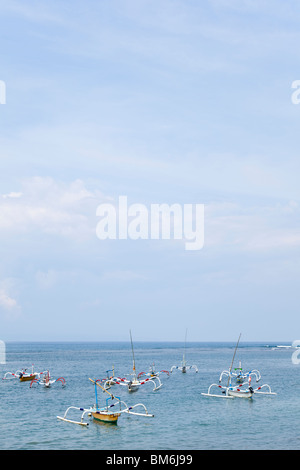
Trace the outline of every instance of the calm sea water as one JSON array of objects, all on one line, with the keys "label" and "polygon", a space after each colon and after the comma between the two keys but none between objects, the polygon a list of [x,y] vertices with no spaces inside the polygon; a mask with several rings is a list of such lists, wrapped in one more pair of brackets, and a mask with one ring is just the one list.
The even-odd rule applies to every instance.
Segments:
[{"label": "calm sea water", "polygon": [[[113,391],[131,405],[142,401],[156,417],[148,418],[121,415],[117,425],[91,422],[87,428],[58,420],[56,415],[63,415],[69,405],[87,408],[94,404],[94,387],[88,377],[100,379],[106,376],[106,370],[114,366],[116,375],[125,376],[132,371],[131,343],[7,343],[6,348],[6,365],[0,365],[1,377],[8,371],[32,367],[38,371],[49,369],[54,378],[62,376],[66,379],[66,387],[62,388],[59,382],[48,389],[40,387],[31,388],[28,382],[21,383],[17,380],[0,381],[0,449],[4,450],[98,450],[161,450],[300,449],[300,365],[292,364],[292,350],[274,350],[264,344],[250,343],[241,343],[236,355],[235,367],[241,359],[244,371],[255,368],[261,371],[262,378],[259,384],[268,383],[277,395],[272,397],[256,396],[251,400],[243,399],[230,400],[207,398],[201,395],[211,383],[217,382],[221,371],[229,368],[235,345],[230,343],[187,343],[186,356],[188,364],[196,364],[200,372],[189,371],[185,374],[175,370],[169,377],[162,376],[163,387],[154,393],[150,382],[131,395],[124,387],[115,386]],[[154,361],[156,370],[169,369],[174,365],[180,365],[183,353],[183,343],[135,343],[135,356],[137,372],[148,371]],[[105,395],[101,391],[98,395],[99,402],[105,403]]]}]

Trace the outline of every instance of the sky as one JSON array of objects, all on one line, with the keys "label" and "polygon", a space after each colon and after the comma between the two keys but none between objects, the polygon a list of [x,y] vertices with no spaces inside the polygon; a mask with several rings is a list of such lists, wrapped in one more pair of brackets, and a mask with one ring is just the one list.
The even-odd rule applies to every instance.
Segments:
[{"label": "sky", "polygon": [[[184,341],[186,328],[188,341],[236,341],[241,332],[241,341],[290,342],[299,339],[300,222],[299,147],[300,104],[293,101],[293,82],[300,79],[299,41],[300,7],[298,1],[230,0],[90,0],[84,1],[0,0],[0,83],[5,84],[5,102],[0,104],[0,338],[4,341],[129,341],[129,328],[135,341]],[[120,196],[126,196],[129,204],[204,205],[204,245],[200,250],[187,251],[182,240],[166,239],[99,239],[96,233],[98,205],[117,205]]]}]

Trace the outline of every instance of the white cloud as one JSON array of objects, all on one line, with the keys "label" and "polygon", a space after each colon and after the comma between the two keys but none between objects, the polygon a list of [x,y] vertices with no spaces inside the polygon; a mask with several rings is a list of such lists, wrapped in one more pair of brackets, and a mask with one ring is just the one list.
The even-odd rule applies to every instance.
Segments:
[{"label": "white cloud", "polygon": [[81,180],[77,180],[70,183],[63,183],[55,181],[51,178],[35,177],[23,181],[22,192],[13,192],[3,195],[0,201],[0,228],[2,232],[2,236],[8,232],[40,232],[48,234],[56,235],[77,240],[85,240],[95,235],[95,211],[98,204],[105,200],[103,194],[98,191],[89,191]]},{"label": "white cloud", "polygon": [[16,299],[15,290],[16,292],[16,282],[12,279],[8,278],[0,281],[0,312],[4,313],[7,318],[15,318],[19,316],[21,312],[21,308]]},{"label": "white cloud", "polygon": [[13,309],[17,307],[17,301],[8,295],[4,290],[5,289],[0,289],[0,304],[5,310],[9,310]]},{"label": "white cloud", "polygon": [[9,198],[17,198],[22,196],[22,193],[20,192],[10,192],[10,193],[2,195],[2,196],[4,199]]}]

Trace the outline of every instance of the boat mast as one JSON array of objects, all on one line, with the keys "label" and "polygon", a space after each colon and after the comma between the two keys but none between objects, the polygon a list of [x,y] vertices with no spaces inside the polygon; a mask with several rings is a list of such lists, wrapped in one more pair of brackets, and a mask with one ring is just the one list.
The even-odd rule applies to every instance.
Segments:
[{"label": "boat mast", "polygon": [[231,364],[229,370],[229,374],[228,378],[227,387],[229,386],[229,382],[231,382],[231,373],[232,369],[235,356],[237,350],[241,335],[241,333],[240,333],[237,343],[235,347],[235,348]]},{"label": "boat mast", "polygon": [[[96,381],[94,381],[93,382],[95,386],[95,391],[94,389],[95,393],[95,403],[96,401],[95,406],[98,411],[98,399],[97,392]],[[90,380],[92,381],[93,380],[89,379]]]},{"label": "boat mast", "polygon": [[186,348],[186,344],[187,334],[187,330],[186,328],[185,339],[185,343],[183,357],[183,366],[185,366],[186,360],[185,362]]},{"label": "boat mast", "polygon": [[136,378],[136,374],[135,361],[134,352],[132,339],[131,330],[130,331],[131,347],[132,348],[133,364],[133,368],[134,378]]}]

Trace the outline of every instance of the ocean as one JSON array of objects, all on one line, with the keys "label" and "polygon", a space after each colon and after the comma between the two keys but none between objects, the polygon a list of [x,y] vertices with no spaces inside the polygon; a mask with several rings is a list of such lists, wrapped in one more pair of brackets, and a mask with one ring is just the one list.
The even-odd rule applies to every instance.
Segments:
[{"label": "ocean", "polygon": [[[236,343],[186,343],[186,363],[198,366],[198,374],[192,369],[185,374],[176,369],[168,376],[165,372],[160,376],[163,386],[155,392],[151,382],[144,383],[135,393],[129,393],[125,387],[115,384],[112,391],[129,405],[143,403],[154,418],[121,414],[117,425],[96,422],[89,419],[90,425],[85,427],[59,420],[69,406],[88,408],[95,403],[94,385],[88,380],[105,378],[107,369],[114,367],[116,376],[126,377],[132,372],[132,356],[130,342],[78,343],[67,342],[25,343],[6,343],[6,363],[0,365],[1,377],[6,373],[34,366],[35,371],[49,370],[53,378],[63,377],[67,381],[64,388],[59,381],[48,388],[40,386],[30,387],[30,382],[21,383],[18,379],[0,381],[0,450],[9,450],[177,450],[300,450],[299,418],[300,414],[300,365],[292,362],[292,349],[275,349],[265,343],[240,343],[235,358],[234,367],[238,366],[240,360],[244,371],[258,369],[262,375],[258,385],[252,383],[253,387],[267,383],[276,394],[272,396],[254,395],[252,399],[222,399],[205,397],[201,393],[206,393],[210,384],[217,383],[221,372],[230,367]],[[181,366],[184,349],[184,343],[147,343],[134,342],[136,372],[147,372],[154,362],[156,370],[170,370],[173,365]],[[107,395],[98,389],[98,402],[104,406]],[[77,412],[71,417],[79,420],[82,412]]]}]

